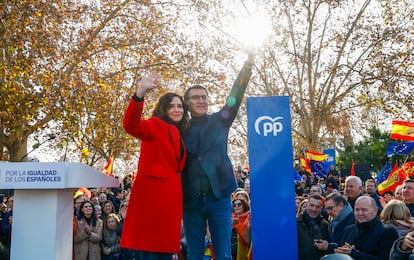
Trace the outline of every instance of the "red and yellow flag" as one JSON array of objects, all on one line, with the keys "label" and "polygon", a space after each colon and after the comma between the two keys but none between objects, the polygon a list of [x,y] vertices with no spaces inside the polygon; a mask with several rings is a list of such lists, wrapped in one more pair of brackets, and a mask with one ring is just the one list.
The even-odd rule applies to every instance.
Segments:
[{"label": "red and yellow flag", "polygon": [[109,158],[107,164],[102,170],[103,173],[109,176],[113,176],[112,172],[114,157],[113,153]]},{"label": "red and yellow flag", "polygon": [[309,165],[309,161],[305,158],[303,156],[299,156],[300,164],[300,165],[304,171],[311,173],[311,170]]},{"label": "red and yellow flag", "polygon": [[394,191],[397,186],[401,184],[408,178],[403,171],[398,169],[398,162],[396,162],[396,163],[392,169],[390,174],[386,180],[377,186],[378,192],[381,196],[382,195],[387,191]]},{"label": "red and yellow flag", "polygon": [[395,139],[411,141],[414,141],[414,122],[410,122],[393,120],[392,122],[392,126],[390,138]]},{"label": "red and yellow flag", "polygon": [[410,177],[414,176],[414,162],[410,161],[406,162],[401,168],[400,171],[402,171],[408,176],[406,177]]},{"label": "red and yellow flag", "polygon": [[328,155],[328,154],[306,150],[305,151],[306,159],[310,160],[319,161],[325,161],[327,159]]}]

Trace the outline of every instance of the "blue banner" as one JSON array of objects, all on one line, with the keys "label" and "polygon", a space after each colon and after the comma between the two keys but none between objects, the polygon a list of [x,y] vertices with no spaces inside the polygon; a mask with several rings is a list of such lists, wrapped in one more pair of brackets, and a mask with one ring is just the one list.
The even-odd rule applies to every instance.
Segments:
[{"label": "blue banner", "polygon": [[324,148],[323,153],[328,155],[328,157],[325,161],[328,165],[328,170],[329,168],[332,164],[335,168],[336,170],[336,160],[335,149],[329,148],[331,149],[325,149]]},{"label": "blue banner", "polygon": [[253,249],[253,259],[298,259],[296,218],[295,213],[295,197],[293,169],[293,159],[289,97],[282,97],[253,97],[247,98],[248,136],[249,159],[251,184],[251,205]]}]

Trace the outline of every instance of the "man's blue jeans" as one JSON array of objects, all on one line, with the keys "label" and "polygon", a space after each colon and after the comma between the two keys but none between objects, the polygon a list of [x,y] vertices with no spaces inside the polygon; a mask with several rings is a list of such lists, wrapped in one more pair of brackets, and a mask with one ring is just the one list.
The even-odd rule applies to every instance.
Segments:
[{"label": "man's blue jeans", "polygon": [[184,219],[184,230],[187,242],[188,260],[203,260],[205,249],[206,249],[205,238],[207,227],[207,223],[211,236],[212,244],[215,257],[216,260],[231,260],[231,236],[232,222],[231,218],[232,210],[231,197],[217,199],[211,194],[207,194],[205,195],[199,195],[198,201],[194,208],[184,208],[183,221]]}]

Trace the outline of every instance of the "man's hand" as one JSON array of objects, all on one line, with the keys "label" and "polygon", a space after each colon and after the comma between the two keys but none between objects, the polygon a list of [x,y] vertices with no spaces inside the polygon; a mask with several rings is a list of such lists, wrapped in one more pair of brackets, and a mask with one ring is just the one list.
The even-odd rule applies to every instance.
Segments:
[{"label": "man's hand", "polygon": [[354,245],[351,246],[350,244],[346,243],[344,243],[346,244],[340,247],[335,248],[334,251],[336,253],[338,253],[350,255],[352,251],[355,247]]},{"label": "man's hand", "polygon": [[320,250],[326,251],[328,248],[329,242],[327,240],[323,240],[322,239],[318,240],[314,240],[314,246],[318,248]]},{"label": "man's hand", "polygon": [[255,57],[257,52],[257,50],[249,50],[248,53],[248,57],[246,61],[246,64],[250,66],[251,67],[253,67],[255,61]]}]

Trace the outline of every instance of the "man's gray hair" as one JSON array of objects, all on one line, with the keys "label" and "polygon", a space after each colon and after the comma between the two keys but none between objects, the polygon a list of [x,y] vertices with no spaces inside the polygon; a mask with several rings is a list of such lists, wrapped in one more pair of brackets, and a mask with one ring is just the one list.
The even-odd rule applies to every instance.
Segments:
[{"label": "man's gray hair", "polygon": [[356,176],[348,176],[347,178],[346,176],[345,183],[349,180],[355,180],[357,183],[359,187],[363,187],[362,180],[361,181],[360,177]]}]

